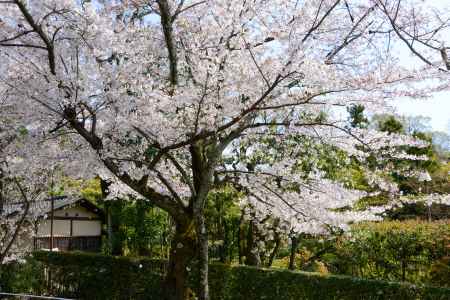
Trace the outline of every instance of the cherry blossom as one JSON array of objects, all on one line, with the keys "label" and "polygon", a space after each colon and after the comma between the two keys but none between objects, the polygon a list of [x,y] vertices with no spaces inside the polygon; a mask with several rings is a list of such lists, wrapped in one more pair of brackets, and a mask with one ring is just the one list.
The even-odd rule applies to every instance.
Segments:
[{"label": "cherry blossom", "polygon": [[[426,98],[434,92],[448,89],[450,82],[444,37],[449,22],[445,12],[434,11],[422,1],[344,1],[334,0],[312,1],[181,1],[167,0],[145,1],[99,1],[80,4],[78,0],[13,1],[1,1],[0,40],[0,87],[5,106],[18,114],[13,118],[38,132],[50,133],[64,144],[71,161],[81,161],[114,182],[113,195],[136,193],[168,212],[176,222],[175,245],[182,245],[171,252],[167,282],[176,299],[186,299],[186,264],[197,254],[201,263],[201,299],[208,299],[207,278],[207,244],[203,210],[208,193],[214,186],[217,173],[231,170],[224,158],[242,145],[249,145],[250,151],[258,151],[263,139],[271,136],[281,147],[296,135],[336,147],[362,160],[375,151],[381,159],[394,156],[410,159],[416,158],[385,150],[406,145],[418,145],[412,138],[363,130],[350,130],[335,110],[360,103],[373,112],[387,109],[388,101],[403,97]],[[240,161],[233,182],[243,186],[248,195],[247,200],[260,213],[271,213],[288,220],[296,217],[295,210],[306,211],[311,215],[298,220],[294,227],[317,227],[314,219],[321,214],[332,224],[343,224],[329,209],[357,200],[359,191],[350,192],[312,170],[312,178],[290,172],[297,158],[287,154],[264,167],[271,170],[250,170]],[[414,56],[415,66],[401,66],[394,47],[404,47]],[[307,188],[281,190],[276,183],[279,177]],[[275,176],[261,176],[262,171]],[[308,145],[298,145],[298,151]],[[221,181],[230,177],[218,176]]]}]

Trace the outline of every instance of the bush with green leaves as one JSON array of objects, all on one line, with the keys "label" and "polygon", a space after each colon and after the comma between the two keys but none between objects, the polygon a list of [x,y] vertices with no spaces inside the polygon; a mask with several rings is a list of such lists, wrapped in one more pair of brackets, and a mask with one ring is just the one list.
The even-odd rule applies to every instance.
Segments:
[{"label": "bush with green leaves", "polygon": [[0,292],[8,292],[19,291],[22,293],[33,293],[31,292],[41,293],[43,288],[45,288],[45,281],[42,275],[43,264],[37,260],[31,257],[27,257],[24,261],[19,262],[17,261],[6,264],[0,265]]},{"label": "bush with green leaves", "polygon": [[[239,300],[262,299],[296,300],[301,299],[308,300],[349,299],[396,299],[400,300],[421,299],[429,299],[450,300],[450,289],[429,287],[403,283],[363,279],[346,276],[322,275],[317,273],[259,268],[243,266],[232,266],[218,263],[210,264],[210,279],[211,300]],[[146,259],[134,259],[126,257],[116,257],[94,254],[78,253],[36,252],[34,256],[34,264],[39,267],[30,274],[36,278],[32,281],[41,285],[16,286],[14,292],[28,291],[42,294],[49,294],[80,299],[106,299],[110,300],[119,299],[162,299],[162,276],[165,266],[165,261]],[[190,284],[192,289],[196,291],[197,275],[194,269],[190,277]],[[51,285],[48,281],[50,271],[52,279]],[[20,276],[17,271],[12,276]]]},{"label": "bush with green leaves", "polygon": [[431,223],[419,221],[411,221],[403,222],[393,221],[355,226],[348,237],[342,240],[337,246],[333,259],[329,262],[337,273],[367,278],[391,280],[406,281],[417,283],[426,283],[440,285],[440,283],[431,277],[431,265],[447,255],[448,250],[446,241],[450,233],[450,224],[443,222],[435,222]]}]

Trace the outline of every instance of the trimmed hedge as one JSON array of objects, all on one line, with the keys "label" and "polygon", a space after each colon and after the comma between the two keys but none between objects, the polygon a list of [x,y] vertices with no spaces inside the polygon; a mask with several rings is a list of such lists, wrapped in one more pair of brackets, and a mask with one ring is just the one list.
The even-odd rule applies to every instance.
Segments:
[{"label": "trimmed hedge", "polygon": [[[210,264],[210,288],[212,300],[234,300],[277,299],[282,300],[315,299],[402,299],[406,300],[421,299],[450,299],[450,289],[414,285],[402,283],[360,279],[346,276],[338,276],[332,275],[326,276],[315,273],[270,269],[265,269],[243,266],[232,266],[220,264]],[[40,274],[34,274],[48,279],[48,273],[43,272],[44,266],[50,267],[52,274],[52,288],[46,290],[47,294],[85,299],[162,299],[160,287],[165,263],[160,261],[148,259],[137,259],[80,253],[36,252],[33,257],[41,264]],[[195,287],[195,271],[191,277],[192,286]]]},{"label": "trimmed hedge", "polygon": [[232,300],[267,299],[294,300],[301,299],[400,299],[408,300],[417,299],[450,299],[450,289],[419,286],[403,283],[361,279],[347,276],[325,275],[307,272],[283,270],[265,269],[243,266],[230,267],[225,265],[213,264],[210,269],[211,295],[213,300]]},{"label": "trimmed hedge", "polygon": [[31,293],[36,291],[39,292],[40,287],[46,286],[42,276],[37,276],[42,273],[42,264],[32,258],[28,258],[24,263],[11,263],[0,265],[0,291],[6,292],[15,291],[19,291],[22,293]]},{"label": "trimmed hedge", "polygon": [[[50,268],[52,280],[50,288],[47,288],[46,293],[70,298],[87,299],[160,299],[159,289],[165,265],[165,263],[158,260],[145,259],[135,259],[126,257],[110,256],[89,253],[75,252],[42,252],[34,252],[33,257],[45,266]],[[48,273],[46,277],[48,280]]]}]

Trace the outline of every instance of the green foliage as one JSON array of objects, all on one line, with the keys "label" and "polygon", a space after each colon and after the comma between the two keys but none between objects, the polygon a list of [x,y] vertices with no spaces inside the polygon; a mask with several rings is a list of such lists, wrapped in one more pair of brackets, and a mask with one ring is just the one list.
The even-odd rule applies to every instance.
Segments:
[{"label": "green foliage", "polygon": [[[37,252],[33,254],[34,258],[45,266],[51,271],[53,280],[45,292],[64,297],[82,299],[121,299],[160,299],[161,273],[163,266],[159,260],[143,259],[134,259],[126,257],[120,257],[83,253],[77,253]],[[42,270],[38,276],[44,276]]]},{"label": "green foliage", "polygon": [[[450,299],[450,289],[426,287],[409,284],[374,280],[359,279],[346,276],[323,275],[315,273],[286,271],[239,266],[232,266],[216,263],[210,265],[210,288],[212,300],[277,299],[283,300],[312,299],[350,299]],[[164,268],[164,262],[147,259],[135,259],[80,253],[59,253],[39,252],[34,254],[34,258],[51,269],[53,279],[52,288],[53,294],[80,299],[161,299],[161,272]],[[195,286],[195,271],[191,277],[191,286]],[[42,270],[36,277],[44,276]]]},{"label": "green foliage", "polygon": [[447,244],[446,240],[449,236],[450,224],[442,222],[428,223],[429,222],[409,221],[405,222],[391,221],[393,222],[369,223],[355,226],[351,233],[351,237],[344,239],[338,244],[334,257],[328,262],[336,273],[369,278],[407,281],[415,283],[426,283],[440,285],[439,281],[434,281],[431,275],[432,271],[431,265],[448,254]]},{"label": "green foliage", "polygon": [[21,126],[18,128],[18,132],[20,136],[25,136],[27,135],[29,131],[28,130],[25,126]]},{"label": "green foliage", "polygon": [[[376,158],[369,158],[369,166],[372,168],[377,167],[388,166],[392,170],[383,175],[390,176],[398,185],[400,190],[405,194],[411,194],[416,195],[420,193],[445,193],[446,188],[450,185],[448,179],[443,177],[442,168],[446,165],[440,161],[439,154],[433,143],[431,134],[419,131],[427,126],[413,126],[409,124],[404,125],[405,120],[392,115],[378,115],[373,118],[379,130],[390,133],[395,133],[408,134],[418,140],[421,140],[428,144],[428,146],[422,147],[404,146],[397,149],[403,151],[408,155],[423,156],[427,158],[426,160],[389,159],[389,162],[383,162],[381,166]],[[420,182],[417,178],[404,175],[407,170],[418,173],[426,171],[431,174],[432,182],[426,183]]]},{"label": "green foliage", "polygon": [[388,193],[384,192],[386,193],[381,193],[377,195],[373,196],[367,196],[360,198],[356,204],[355,203],[355,208],[363,210],[368,208],[371,206],[380,206],[388,204],[391,200]]},{"label": "green foliage", "polygon": [[347,110],[349,114],[349,119],[351,127],[356,128],[367,128],[369,122],[368,118],[364,115],[364,111],[365,109],[363,105],[357,104],[359,105],[354,105],[350,106]]},{"label": "green foliage", "polygon": [[149,202],[138,200],[134,201],[120,200],[105,202],[106,209],[111,211],[113,237],[112,244],[112,249],[107,249],[107,253],[122,255],[164,257],[169,243],[170,224],[168,224],[168,214],[158,208],[153,207]]},{"label": "green foliage", "polygon": [[239,229],[239,221],[241,214],[240,208],[237,201],[241,196],[239,192],[230,185],[226,185],[219,189],[214,190],[209,193],[207,205],[205,213],[208,226],[208,232],[210,244],[209,248],[210,258],[219,260],[222,262],[231,262],[238,252],[239,251],[238,246],[237,234]]},{"label": "green foliage", "polygon": [[378,121],[378,129],[381,131],[390,133],[403,133],[404,131],[404,127],[401,121],[396,118],[397,117],[390,115],[386,115],[388,116],[382,116]]},{"label": "green foliage", "polygon": [[[431,268],[431,272],[430,273],[432,282],[442,286],[450,287],[450,256],[447,256],[442,259],[434,263]],[[449,247],[450,249],[450,238],[448,241],[447,247]]]},{"label": "green foliage", "polygon": [[430,192],[442,194],[450,194],[450,162],[446,162],[448,163],[438,163],[436,167],[431,174],[432,180],[433,181],[429,182],[427,188],[428,188]]},{"label": "green foliage", "polygon": [[431,288],[399,283],[374,280],[367,280],[344,276],[326,275],[315,273],[296,271],[264,269],[242,266],[231,267],[226,265],[214,264],[210,266],[210,282],[211,299],[218,300],[276,299],[285,300],[310,299],[409,299],[450,299],[450,289]]},{"label": "green foliage", "polygon": [[20,263],[16,262],[0,265],[0,291],[6,292],[10,292],[19,291],[22,293],[30,293],[35,292],[40,293],[45,285],[44,279],[40,275],[42,271],[42,264],[36,260],[29,257],[24,261]]},{"label": "green foliage", "polygon": [[65,189],[66,190],[78,191],[82,198],[86,199],[94,203],[98,204],[102,197],[102,193],[100,185],[100,178],[93,178],[88,180],[78,179],[74,179],[66,177],[59,183],[63,194]]},{"label": "green foliage", "polygon": [[149,146],[144,153],[145,157],[146,155],[149,160],[150,160],[154,158],[158,153],[159,152],[158,148],[157,148],[153,146]]}]

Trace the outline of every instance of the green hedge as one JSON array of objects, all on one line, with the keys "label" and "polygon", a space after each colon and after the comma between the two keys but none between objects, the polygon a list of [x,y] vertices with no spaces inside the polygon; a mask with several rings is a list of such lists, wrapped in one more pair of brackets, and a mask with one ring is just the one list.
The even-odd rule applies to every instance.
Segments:
[{"label": "green hedge", "polygon": [[70,298],[85,299],[160,299],[159,288],[161,282],[164,265],[161,261],[148,259],[136,259],[124,257],[109,256],[89,253],[73,252],[35,252],[33,255],[35,259],[43,264],[43,266],[49,266],[51,271],[52,285],[47,289],[46,293]]},{"label": "green hedge", "polygon": [[[298,272],[284,270],[264,269],[242,266],[231,266],[220,264],[210,264],[210,288],[212,300],[233,300],[274,299],[284,300],[313,299],[391,299],[450,299],[450,289],[428,287],[402,283],[360,279],[346,276],[324,276],[316,273]],[[136,259],[79,253],[62,253],[36,252],[33,257],[41,266],[40,270],[34,276],[48,279],[48,272],[44,277],[43,266],[51,267],[52,277],[52,287],[48,288],[48,283],[39,289],[39,293],[84,299],[161,299],[160,289],[164,262],[147,259]],[[195,288],[195,271],[190,280]],[[40,268],[33,268],[34,272]]]},{"label": "green hedge", "polygon": [[40,274],[42,274],[42,264],[36,260],[30,257],[26,259],[25,263],[11,263],[0,265],[0,291],[6,292],[17,291],[24,293],[40,292],[39,289],[45,285],[43,278]]},{"label": "green hedge", "polygon": [[434,273],[436,271],[435,264],[439,264],[444,258],[450,255],[450,225],[449,221],[429,222],[414,220],[407,221],[389,221],[364,223],[353,226],[350,237],[345,237],[335,244],[335,248],[326,256],[322,257],[322,262],[326,264],[330,271],[337,274],[353,275],[358,277],[392,281],[407,281],[415,284],[446,285],[450,288],[450,277],[440,279],[443,275],[436,277]]},{"label": "green hedge", "polygon": [[242,266],[231,267],[217,264],[213,264],[210,271],[212,300],[220,300],[278,299],[282,300],[313,299],[401,299],[409,300],[416,299],[450,299],[450,289],[428,287],[402,283],[362,279],[347,276],[323,275],[317,273],[283,270],[264,269]]}]

